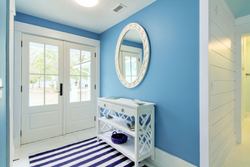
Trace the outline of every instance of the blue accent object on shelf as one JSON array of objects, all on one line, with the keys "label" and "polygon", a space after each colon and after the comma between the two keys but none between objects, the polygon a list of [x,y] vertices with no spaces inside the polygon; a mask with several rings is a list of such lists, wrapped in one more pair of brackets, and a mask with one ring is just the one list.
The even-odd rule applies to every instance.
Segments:
[{"label": "blue accent object on shelf", "polygon": [[122,133],[117,133],[115,130],[112,134],[111,139],[113,143],[118,144],[122,144],[127,142],[127,140],[128,136]]}]

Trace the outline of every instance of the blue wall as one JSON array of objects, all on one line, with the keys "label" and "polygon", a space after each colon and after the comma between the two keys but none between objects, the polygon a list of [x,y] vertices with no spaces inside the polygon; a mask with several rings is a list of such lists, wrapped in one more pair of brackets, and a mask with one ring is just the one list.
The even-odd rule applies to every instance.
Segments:
[{"label": "blue wall", "polygon": [[6,109],[7,111],[6,105],[7,101],[6,92],[6,54],[7,56],[6,49],[7,45],[6,38],[6,24],[7,26],[6,17],[7,19],[6,13],[7,13],[6,9],[8,2],[7,0],[1,0],[0,3],[0,78],[4,79],[3,80],[3,86],[5,86],[5,88],[3,90],[3,98],[0,99],[0,166],[5,167],[6,165],[6,158],[7,160],[6,153],[6,149],[7,145],[6,138],[7,138],[6,134],[6,113],[7,115]]},{"label": "blue wall", "polygon": [[[199,0],[157,0],[156,2],[109,29],[101,34],[101,96],[119,96],[127,98],[135,98],[156,103],[156,133],[155,137],[156,141],[156,147],[173,155],[183,159],[199,167]],[[146,76],[142,82],[138,87],[132,89],[128,89],[121,84],[117,76],[115,68],[115,54],[116,44],[119,37],[120,33],[125,26],[132,22],[136,22],[143,26],[148,34],[151,45],[151,55],[149,67]]]},{"label": "blue wall", "polygon": [[99,40],[100,39],[100,35],[95,33],[84,30],[69,26],[61,24],[47,20],[40,18],[25,14],[18,12],[17,12],[15,17],[15,21],[19,21],[21,22],[30,24],[47,28],[51,29],[68,33],[76,35],[83,36],[85,37]]}]

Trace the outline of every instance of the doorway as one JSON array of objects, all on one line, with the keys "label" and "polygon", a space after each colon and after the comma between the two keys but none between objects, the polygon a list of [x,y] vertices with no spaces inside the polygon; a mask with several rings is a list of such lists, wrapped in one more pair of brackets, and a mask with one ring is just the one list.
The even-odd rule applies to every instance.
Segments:
[{"label": "doorway", "polygon": [[250,36],[244,36],[246,37],[242,37],[242,114],[241,112],[243,122],[246,117],[250,116],[250,102],[249,104],[250,98]]},{"label": "doorway", "polygon": [[241,109],[238,114],[237,112],[236,114],[236,118],[240,118],[236,124],[236,126],[241,126],[240,133],[240,139],[238,143],[234,148],[230,154],[224,165],[225,167],[238,166],[249,166],[250,162],[248,155],[250,154],[249,145],[250,147],[250,138],[249,134],[250,126],[250,102],[249,104],[250,98],[250,36],[243,36],[241,39],[241,56],[239,56],[241,59]]},{"label": "doorway", "polygon": [[26,34],[22,34],[22,42],[22,99],[21,144],[25,144],[54,137],[78,131],[89,128],[94,127],[94,108],[96,96],[95,89],[96,77],[95,64],[95,47],[42,37]]}]

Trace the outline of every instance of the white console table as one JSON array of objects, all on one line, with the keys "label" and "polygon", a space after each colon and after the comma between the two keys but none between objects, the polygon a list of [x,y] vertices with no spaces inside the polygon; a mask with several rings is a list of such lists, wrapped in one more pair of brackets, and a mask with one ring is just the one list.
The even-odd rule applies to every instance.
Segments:
[{"label": "white console table", "polygon": [[[102,98],[98,98],[97,107],[98,107],[97,114],[97,118],[98,142],[100,138],[123,154],[130,159],[135,162],[135,167],[139,167],[139,162],[149,157],[154,160],[154,124],[155,126],[154,115],[155,110],[154,107],[154,103],[145,102],[145,104],[140,106],[136,104],[130,99],[122,99],[124,98],[113,100]],[[111,140],[111,135],[114,130],[124,133],[128,135],[128,139],[126,143],[122,144],[114,144]],[[135,131],[130,131],[130,129],[126,126],[132,117],[135,121]],[[105,116],[106,114],[112,115],[114,119],[106,119]]]}]

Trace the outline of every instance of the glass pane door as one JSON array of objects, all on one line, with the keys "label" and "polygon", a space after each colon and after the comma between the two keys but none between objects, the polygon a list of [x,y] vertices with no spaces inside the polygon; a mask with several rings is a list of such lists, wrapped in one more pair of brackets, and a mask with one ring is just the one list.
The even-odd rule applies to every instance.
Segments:
[{"label": "glass pane door", "polygon": [[63,83],[63,43],[62,41],[46,38],[31,35],[23,34],[22,61],[22,85],[23,89],[22,96],[22,129],[23,133],[22,138],[22,144],[28,143],[53,137],[62,135],[62,113],[63,97],[59,93],[59,87],[60,83]]},{"label": "glass pane door", "polygon": [[95,74],[95,60],[94,56],[95,52],[95,48],[93,47],[72,43],[67,43],[66,56],[66,66],[65,71],[66,70],[65,82],[66,90],[70,96],[66,98],[66,133],[70,133],[72,132],[81,130],[95,126],[94,125],[94,119],[93,119],[95,95],[94,90],[95,76],[92,75]]}]

